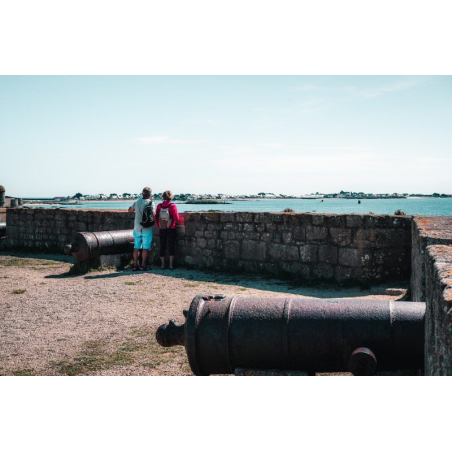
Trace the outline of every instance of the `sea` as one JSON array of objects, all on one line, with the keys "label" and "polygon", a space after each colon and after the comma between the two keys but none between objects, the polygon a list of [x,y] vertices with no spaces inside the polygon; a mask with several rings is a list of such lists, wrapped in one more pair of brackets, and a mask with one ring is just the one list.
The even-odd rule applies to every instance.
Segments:
[{"label": "sea", "polygon": [[[289,207],[297,212],[338,213],[355,213],[394,214],[395,211],[400,210],[409,215],[452,216],[452,198],[433,198],[411,197],[399,199],[364,199],[358,204],[358,200],[346,199],[293,199],[273,199],[230,201],[224,204],[187,204],[183,202],[175,202],[179,212],[192,211],[245,211],[268,212],[280,212]],[[56,207],[76,209],[90,209],[127,210],[133,201],[100,201],[98,202],[88,202],[77,205],[44,205],[40,207]]]}]

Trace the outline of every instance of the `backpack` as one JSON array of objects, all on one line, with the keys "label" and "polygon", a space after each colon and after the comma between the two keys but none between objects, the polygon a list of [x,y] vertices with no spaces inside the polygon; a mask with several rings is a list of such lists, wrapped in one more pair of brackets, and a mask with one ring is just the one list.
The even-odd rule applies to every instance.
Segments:
[{"label": "backpack", "polygon": [[159,219],[160,229],[168,229],[170,226],[172,222],[169,212],[169,208],[170,204],[165,208],[160,207],[162,208],[161,209],[159,213]]},{"label": "backpack", "polygon": [[145,228],[149,228],[155,224],[155,220],[153,212],[152,203],[152,201],[151,201],[145,205],[143,211],[142,216],[142,220],[140,223],[141,226]]}]

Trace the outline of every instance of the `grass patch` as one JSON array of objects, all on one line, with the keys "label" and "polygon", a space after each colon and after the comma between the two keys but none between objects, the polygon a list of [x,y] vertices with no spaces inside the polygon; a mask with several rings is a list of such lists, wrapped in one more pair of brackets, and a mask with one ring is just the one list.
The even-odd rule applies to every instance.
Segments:
[{"label": "grass patch", "polygon": [[41,259],[26,258],[7,256],[0,256],[0,265],[10,267],[26,268],[29,267],[36,268],[43,267],[56,266],[60,266],[63,262]]},{"label": "grass patch", "polygon": [[91,373],[109,369],[118,366],[124,366],[135,364],[150,368],[154,368],[171,361],[185,353],[182,347],[165,348],[158,345],[155,339],[155,331],[150,328],[133,328],[131,331],[131,336],[127,338],[118,346],[114,350],[108,349],[108,342],[104,341],[88,341],[84,343],[81,352],[72,360],[63,360],[53,363],[53,366],[60,375],[74,376],[79,375],[86,375]]},{"label": "grass patch", "polygon": [[16,289],[11,292],[13,294],[24,294],[26,291],[26,289]]},{"label": "grass patch", "polygon": [[134,282],[125,282],[124,284],[129,286],[136,285],[136,283]]},{"label": "grass patch", "polygon": [[188,283],[184,284],[184,287],[198,287],[199,285],[199,283]]},{"label": "grass patch", "polygon": [[35,376],[34,370],[32,369],[21,369],[12,372],[12,375],[17,376]]}]

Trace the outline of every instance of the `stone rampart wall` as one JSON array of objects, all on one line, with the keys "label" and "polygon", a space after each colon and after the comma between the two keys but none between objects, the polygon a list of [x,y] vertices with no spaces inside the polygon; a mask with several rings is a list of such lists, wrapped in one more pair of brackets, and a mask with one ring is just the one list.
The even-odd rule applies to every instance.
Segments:
[{"label": "stone rampart wall", "polygon": [[[308,281],[323,280],[337,281],[374,282],[409,277],[411,248],[411,217],[370,215],[299,214],[289,213],[220,212],[183,213],[185,220],[185,235],[179,238],[177,245],[177,257],[179,264],[200,268],[230,271],[258,272],[280,276],[288,276]],[[75,232],[129,229],[133,227],[133,215],[123,211],[27,208],[23,209],[8,209],[7,226],[7,248],[12,249],[62,251],[65,244],[70,242]],[[153,246],[155,255],[156,240]]]},{"label": "stone rampart wall", "polygon": [[426,250],[425,259],[425,295],[426,308],[425,331],[425,375],[452,375],[452,245],[429,245]]},{"label": "stone rampart wall", "polygon": [[122,211],[90,210],[35,208],[18,208],[16,209],[7,209],[6,245],[7,249],[63,252],[64,245],[71,241],[73,236],[77,232],[119,230],[133,228],[133,214]]},{"label": "stone rampart wall", "polygon": [[431,245],[445,245],[452,244],[452,217],[443,216],[441,217],[429,216],[431,217],[414,217],[412,224],[412,260],[411,265],[412,269],[411,278],[411,292],[413,301],[425,301],[426,275],[426,258],[427,247]]},{"label": "stone rampart wall", "polygon": [[185,218],[186,236],[178,242],[183,263],[200,268],[204,268],[284,275],[310,281],[320,280],[372,282],[410,277],[411,217],[394,216],[274,213],[234,212],[216,213],[186,213]]}]

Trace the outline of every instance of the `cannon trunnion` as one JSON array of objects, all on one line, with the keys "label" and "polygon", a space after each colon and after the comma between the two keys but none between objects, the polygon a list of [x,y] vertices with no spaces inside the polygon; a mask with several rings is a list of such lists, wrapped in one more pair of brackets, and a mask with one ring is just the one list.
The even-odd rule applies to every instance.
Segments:
[{"label": "cannon trunnion", "polygon": [[64,250],[65,254],[71,255],[79,262],[83,262],[87,260],[95,258],[101,255],[129,253],[133,250],[134,239],[133,230],[121,230],[118,231],[84,232],[75,233],[73,242],[65,246]]},{"label": "cannon trunnion", "polygon": [[372,375],[380,371],[423,369],[424,353],[424,325],[425,303],[367,299],[262,298],[227,297],[223,295],[198,295],[193,300],[188,311],[183,311],[187,321],[182,326],[173,320],[159,327],[156,333],[157,342],[163,346],[184,345],[192,371],[197,375],[223,374],[234,373],[236,368],[299,370],[310,372],[351,372],[356,375]]}]

